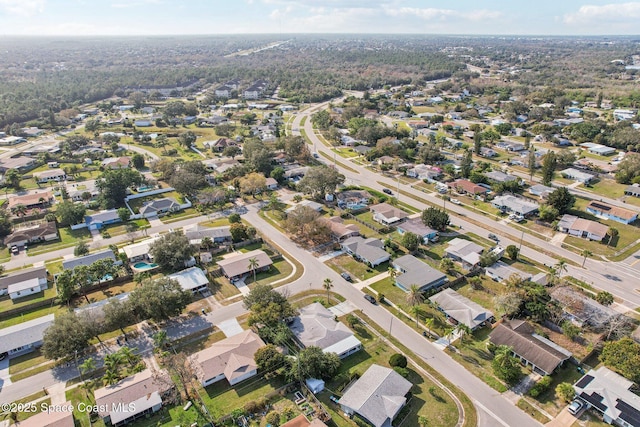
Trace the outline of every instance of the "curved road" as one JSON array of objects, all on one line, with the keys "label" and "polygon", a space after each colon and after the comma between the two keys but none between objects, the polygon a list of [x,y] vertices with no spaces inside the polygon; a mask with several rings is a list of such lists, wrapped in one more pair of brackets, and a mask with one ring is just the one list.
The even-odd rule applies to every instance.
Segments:
[{"label": "curved road", "polygon": [[[563,258],[582,265],[583,257],[573,252],[551,244],[530,234],[523,234],[507,225],[461,207],[449,203],[446,207],[449,212],[454,214],[451,219],[453,224],[462,226],[465,231],[471,231],[486,238],[490,231],[501,236],[500,245],[504,247],[510,244],[520,245],[520,240],[523,236],[522,254],[529,258],[550,266],[555,265],[558,259]],[[600,261],[592,258],[585,261],[585,268],[568,265],[567,275],[574,277],[592,285],[596,288],[608,291],[623,300],[628,309],[640,306],[640,293],[637,278],[640,273],[627,263]],[[348,182],[357,185],[365,185],[378,190],[385,188],[396,189],[398,185],[397,180],[386,177],[348,160],[338,156],[336,165],[345,176]],[[292,129],[303,129],[312,142],[315,150],[334,158],[335,152],[321,142],[314,132],[310,117],[313,113],[327,107],[327,102],[315,106],[298,114],[293,121]],[[439,206],[444,202],[433,193],[423,192],[400,182],[399,187],[404,191]],[[424,209],[430,206],[415,199],[408,200],[407,196],[398,193],[398,198],[420,209]],[[535,247],[541,248],[555,256],[552,257],[540,252]],[[341,167],[340,163],[345,163],[357,173]],[[303,117],[308,117],[303,127],[299,126]],[[320,155],[319,160],[330,163],[328,159]],[[477,222],[487,227],[476,226]],[[475,222],[466,221],[467,217]],[[299,135],[299,131],[293,133]]]}]

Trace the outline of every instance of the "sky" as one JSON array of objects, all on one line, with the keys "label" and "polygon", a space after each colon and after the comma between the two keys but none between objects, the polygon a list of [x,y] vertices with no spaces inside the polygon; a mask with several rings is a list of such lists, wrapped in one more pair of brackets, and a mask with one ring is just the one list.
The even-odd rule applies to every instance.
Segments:
[{"label": "sky", "polygon": [[471,34],[538,35],[636,35],[640,33],[640,1],[586,0],[359,0],[0,0],[0,35],[23,35],[32,36],[55,35],[142,35],[288,33]]}]

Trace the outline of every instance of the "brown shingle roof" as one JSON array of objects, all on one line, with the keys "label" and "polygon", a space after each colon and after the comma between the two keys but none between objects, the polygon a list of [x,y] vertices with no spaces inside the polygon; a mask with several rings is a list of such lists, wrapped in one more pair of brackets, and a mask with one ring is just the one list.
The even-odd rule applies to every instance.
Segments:
[{"label": "brown shingle roof", "polygon": [[[67,401],[62,404],[59,404],[54,407],[49,407],[49,409],[32,416],[25,420],[21,421],[17,424],[13,424],[13,426],[26,427],[74,427],[75,423],[74,422],[72,407],[70,401]],[[68,411],[61,409],[68,408]]]},{"label": "brown shingle roof", "polygon": [[485,193],[489,190],[468,180],[460,179],[447,184],[449,187],[462,190],[466,193],[473,194],[480,194]]},{"label": "brown shingle roof", "polygon": [[53,198],[51,191],[45,191],[47,192],[35,193],[19,196],[9,196],[9,200],[8,207],[10,209],[20,204],[27,206],[35,205],[40,203],[40,198],[42,198],[47,202]]},{"label": "brown shingle roof", "polygon": [[336,217],[326,218],[323,217],[319,218],[320,222],[327,226],[331,231],[331,232],[337,239],[341,239],[348,236],[354,236],[360,234],[358,225],[352,224],[344,224],[343,220],[339,217],[335,216]]},{"label": "brown shingle roof", "polygon": [[202,381],[208,380],[222,374],[230,381],[252,370],[257,369],[257,365],[254,360],[254,355],[257,350],[265,345],[259,336],[249,329],[239,334],[232,336],[221,341],[215,343],[210,347],[197,353],[192,356],[193,359],[199,366],[198,378]]},{"label": "brown shingle roof", "polygon": [[560,351],[561,347],[555,348],[548,343],[544,342],[544,338],[534,335],[534,330],[532,326],[526,322],[521,320],[512,320],[510,321],[504,321],[494,328],[490,335],[490,341],[496,345],[505,345],[511,347],[515,353],[532,363],[547,373],[552,373],[556,368],[560,364],[571,357],[571,353],[566,350],[567,355]]},{"label": "brown shingle roof", "polygon": [[606,203],[598,201],[591,201],[585,208],[590,209],[604,213],[628,220],[633,218],[638,215],[636,212],[623,208],[616,206],[610,205]]},{"label": "brown shingle roof", "polygon": [[227,277],[234,277],[248,273],[252,270],[248,263],[250,259],[255,258],[258,263],[257,270],[273,263],[269,256],[263,250],[255,250],[245,253],[244,253],[227,258],[217,262],[217,263],[222,269]]},{"label": "brown shingle roof", "polygon": [[147,369],[143,371],[123,379],[116,384],[98,389],[94,391],[95,401],[104,411],[98,411],[102,417],[110,414],[114,406],[121,404],[125,407],[130,403],[142,398],[147,397],[156,392],[161,395],[164,391],[158,381],[155,380],[151,370]]},{"label": "brown shingle roof", "polygon": [[30,241],[34,239],[40,238],[44,238],[45,236],[50,235],[57,232],[57,227],[55,221],[41,223],[34,227],[26,229],[20,229],[15,231],[4,239],[4,245],[10,245],[15,242],[20,242],[25,240]]}]

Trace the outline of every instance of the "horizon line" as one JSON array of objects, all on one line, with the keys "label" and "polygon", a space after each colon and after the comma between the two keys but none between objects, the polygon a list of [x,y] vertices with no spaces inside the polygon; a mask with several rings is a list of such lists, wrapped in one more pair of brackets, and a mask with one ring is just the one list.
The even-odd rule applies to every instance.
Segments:
[{"label": "horizon line", "polygon": [[78,38],[101,37],[109,38],[128,37],[138,38],[151,37],[209,37],[264,36],[333,36],[337,35],[350,36],[413,36],[436,37],[481,37],[502,38],[506,37],[543,38],[627,38],[640,37],[640,34],[575,34],[509,34],[471,33],[467,34],[459,33],[379,33],[357,32],[350,33],[346,32],[319,32],[301,33],[295,32],[289,33],[265,32],[263,33],[203,33],[149,34],[85,34],[81,35],[71,34],[42,34],[36,35],[14,34],[0,34],[4,37],[29,38]]}]

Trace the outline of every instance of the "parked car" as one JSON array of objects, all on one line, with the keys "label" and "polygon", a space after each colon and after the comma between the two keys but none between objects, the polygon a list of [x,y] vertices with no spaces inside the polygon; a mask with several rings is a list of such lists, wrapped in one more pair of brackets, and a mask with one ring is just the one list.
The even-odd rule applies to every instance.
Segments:
[{"label": "parked car", "polygon": [[11,252],[13,255],[17,255],[19,252],[19,248],[15,245],[11,247]]},{"label": "parked car", "polygon": [[352,280],[351,276],[348,273],[344,272],[342,274],[341,272],[341,277],[347,281],[351,282]]},{"label": "parked car", "polygon": [[499,237],[492,233],[491,232],[488,236],[488,238],[497,242],[499,242]]},{"label": "parked car", "polygon": [[393,195],[393,194],[392,190],[388,189],[389,188],[385,188],[384,187],[383,192],[389,195]]},{"label": "parked car", "polygon": [[368,294],[366,294],[365,293],[364,298],[372,304],[376,304],[376,299],[372,296]]},{"label": "parked car", "polygon": [[571,402],[571,403],[568,408],[568,412],[573,415],[575,415],[579,413],[582,408],[583,408],[584,404],[581,400],[575,399]]},{"label": "parked car", "polygon": [[461,205],[461,202],[457,199],[453,198],[449,201],[452,201],[450,202],[457,205]]}]

